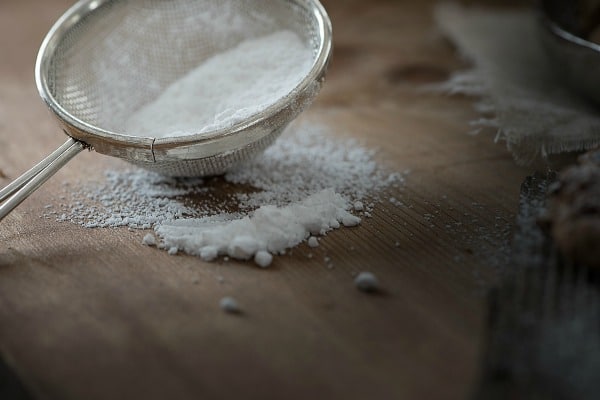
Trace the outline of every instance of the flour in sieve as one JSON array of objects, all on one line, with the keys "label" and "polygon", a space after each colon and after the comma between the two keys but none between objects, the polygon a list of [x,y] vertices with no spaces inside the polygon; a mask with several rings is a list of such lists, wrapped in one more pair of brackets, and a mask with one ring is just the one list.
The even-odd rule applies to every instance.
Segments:
[{"label": "flour in sieve", "polygon": [[163,137],[183,136],[196,133],[202,133],[230,127],[265,109],[291,92],[309,72],[313,61],[312,51],[303,44],[298,36],[292,32],[283,30],[260,38],[246,40],[231,49],[218,53],[202,63],[182,78],[175,81],[154,100],[133,114],[125,123],[125,133],[136,136]]},{"label": "flour in sieve", "polygon": [[[367,148],[355,140],[338,138],[328,126],[317,121],[305,119],[293,124],[265,153],[235,169],[221,178],[193,179],[178,179],[165,177],[141,169],[108,171],[103,182],[64,186],[70,203],[61,205],[62,211],[48,211],[46,216],[55,216],[61,221],[70,221],[88,227],[108,227],[153,228],[160,237],[159,247],[168,250],[174,247],[207,260],[226,254],[230,257],[249,259],[262,251],[277,254],[306,240],[313,234],[320,235],[343,225],[355,225],[375,207],[383,193],[391,189],[398,190],[403,183],[403,174],[391,173],[377,163],[375,150]],[[266,265],[267,255],[262,252],[255,262]],[[230,185],[227,196],[223,194],[223,185]],[[356,207],[358,201],[362,207]]]}]

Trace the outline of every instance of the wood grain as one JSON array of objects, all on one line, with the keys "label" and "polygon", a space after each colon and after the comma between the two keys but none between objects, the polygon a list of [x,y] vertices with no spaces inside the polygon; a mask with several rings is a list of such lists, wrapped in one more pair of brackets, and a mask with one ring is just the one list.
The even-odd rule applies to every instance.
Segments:
[{"label": "wood grain", "polygon": [[[442,80],[462,65],[449,45],[434,32],[430,15],[433,1],[323,1],[333,20],[335,43],[334,58],[324,90],[307,114],[332,126],[340,137],[359,138],[370,146],[380,148],[379,161],[395,171],[410,170],[405,186],[381,195],[400,199],[403,207],[384,201],[359,227],[332,232],[315,251],[302,244],[286,256],[277,257],[272,268],[263,270],[246,263],[226,262],[205,263],[195,257],[171,255],[139,245],[145,232],[122,229],[87,229],[42,218],[44,205],[57,203],[63,181],[76,182],[102,178],[102,170],[122,162],[89,152],[80,155],[0,224],[0,349],[31,392],[39,399],[270,398],[303,399],[415,398],[440,399],[465,398],[477,376],[485,302],[481,289],[497,275],[517,208],[519,185],[528,170],[516,167],[504,147],[493,143],[493,134],[468,135],[468,121],[475,117],[470,100],[423,93],[421,85]],[[53,22],[70,4],[68,0],[2,0],[0,6],[0,181],[3,185],[66,140],[36,94],[33,67],[38,45]],[[364,269],[376,273],[385,288],[383,295],[369,296],[354,289],[352,275]],[[242,316],[225,315],[218,307],[220,297],[233,294],[245,310]],[[330,257],[335,268],[328,269],[323,257]]]}]

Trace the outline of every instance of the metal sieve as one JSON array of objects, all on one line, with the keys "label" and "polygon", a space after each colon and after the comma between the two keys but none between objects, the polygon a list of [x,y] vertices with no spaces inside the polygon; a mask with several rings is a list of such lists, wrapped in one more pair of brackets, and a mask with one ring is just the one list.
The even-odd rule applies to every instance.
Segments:
[{"label": "metal sieve", "polygon": [[[37,87],[41,97],[56,116],[63,130],[69,137],[66,143],[34,167],[0,191],[0,220],[84,148],[126,160],[136,165],[170,176],[200,176],[221,174],[236,164],[256,155],[270,145],[292,119],[310,104],[322,85],[331,52],[331,23],[322,5],[316,0],[81,0],[69,9],[53,26],[42,43],[36,63],[35,74]],[[127,118],[142,106],[158,96],[166,87],[215,54],[233,47],[245,39],[260,37],[283,29],[292,30],[312,51],[312,68],[296,87],[285,96],[249,118],[226,129],[171,138],[134,137],[122,134]]]}]

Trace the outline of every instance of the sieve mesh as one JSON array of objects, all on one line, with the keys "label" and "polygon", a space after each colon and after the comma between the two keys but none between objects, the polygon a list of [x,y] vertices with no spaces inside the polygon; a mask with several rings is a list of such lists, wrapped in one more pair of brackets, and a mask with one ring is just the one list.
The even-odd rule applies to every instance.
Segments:
[{"label": "sieve mesh", "polygon": [[[192,175],[221,173],[233,163],[250,157],[270,143],[286,124],[308,105],[320,87],[329,51],[328,37],[324,38],[322,14],[318,2],[305,0],[242,0],[234,1],[212,0],[119,0],[91,1],[79,1],[77,12],[66,14],[59,27],[49,34],[48,43],[42,47],[38,61],[38,83],[41,95],[61,120],[68,134],[87,143],[97,151],[120,157],[169,175]],[[283,99],[279,107],[244,123],[239,124],[229,131],[214,131],[200,139],[193,136],[182,139],[135,139],[122,134],[127,118],[145,104],[153,100],[170,84],[215,54],[234,47],[243,40],[262,36],[283,29],[294,31],[313,51],[313,77]],[[172,164],[182,160],[186,161],[179,168]]]}]

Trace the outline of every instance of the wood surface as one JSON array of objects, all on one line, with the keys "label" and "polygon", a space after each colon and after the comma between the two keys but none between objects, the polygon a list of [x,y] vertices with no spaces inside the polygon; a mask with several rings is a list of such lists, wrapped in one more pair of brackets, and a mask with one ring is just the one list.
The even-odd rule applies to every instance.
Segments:
[{"label": "wood surface", "polygon": [[[64,181],[76,183],[102,179],[102,171],[123,162],[91,152],[83,152],[0,224],[0,353],[36,399],[210,399],[214,398],[311,399],[461,399],[469,395],[478,376],[485,314],[485,289],[497,276],[506,252],[518,204],[519,185],[530,169],[517,167],[503,145],[493,143],[493,131],[470,136],[468,122],[476,117],[470,99],[423,92],[423,85],[445,80],[452,71],[465,67],[449,44],[435,32],[431,17],[433,1],[376,0],[324,0],[334,26],[334,56],[326,85],[307,116],[329,123],[340,137],[358,138],[379,151],[378,160],[392,170],[409,171],[404,187],[382,194],[382,198],[396,197],[404,203],[400,207],[385,201],[377,205],[373,216],[354,229],[341,229],[329,234],[316,251],[303,244],[285,256],[276,257],[272,268],[264,270],[247,263],[220,260],[211,264],[190,256],[175,256],[140,245],[145,232],[122,229],[88,229],[42,217],[45,205],[58,203]],[[0,185],[6,184],[66,140],[37,94],[32,73],[37,50],[46,32],[72,1],[64,0],[1,0],[0,5]],[[379,276],[385,291],[379,295],[365,295],[354,288],[353,275],[365,269]],[[234,295],[245,311],[240,317],[224,314],[218,306],[220,297]],[[328,270],[324,257],[330,257],[335,268]]]}]

